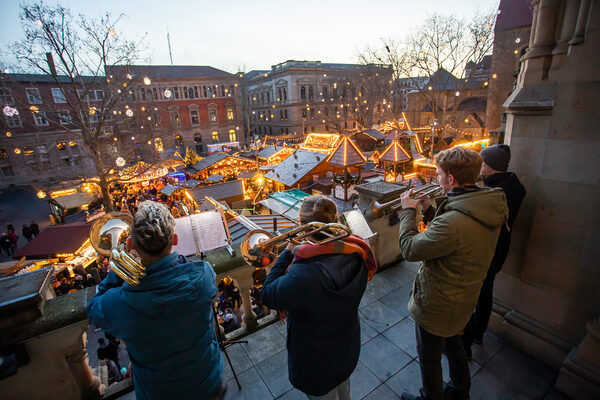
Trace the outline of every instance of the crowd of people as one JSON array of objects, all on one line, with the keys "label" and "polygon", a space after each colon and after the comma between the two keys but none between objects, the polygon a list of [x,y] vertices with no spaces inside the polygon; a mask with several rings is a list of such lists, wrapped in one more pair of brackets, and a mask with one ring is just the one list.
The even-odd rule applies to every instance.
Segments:
[{"label": "crowd of people", "polygon": [[[412,198],[412,189],[402,194],[399,231],[400,248],[405,260],[421,262],[407,306],[415,325],[416,346],[423,384],[418,394],[403,393],[403,400],[468,399],[471,384],[468,363],[471,345],[482,341],[489,317],[493,282],[505,259],[510,241],[510,230],[526,191],[515,175],[507,172],[510,148],[498,144],[479,153],[462,147],[456,147],[440,152],[435,159],[437,179],[446,196],[434,205],[429,197]],[[217,283],[214,269],[204,261],[193,262],[171,251],[178,239],[174,231],[173,212],[164,204],[146,201],[138,203],[128,247],[139,253],[148,276],[134,289],[110,270],[86,308],[90,321],[111,335],[126,338],[131,361],[136,398],[200,398],[223,399],[227,390],[223,377],[223,361],[213,325],[213,297],[218,296],[219,321],[227,332],[239,326],[239,309],[243,299],[230,276]],[[361,343],[358,308],[368,282],[378,269],[372,249],[362,238],[352,235],[326,244],[290,244],[279,256],[268,274],[260,267],[253,272],[252,309],[277,310],[287,318],[288,373],[291,384],[311,399],[350,399],[350,377],[358,363]],[[337,207],[331,199],[319,195],[306,197],[300,206],[298,219],[301,224],[315,221],[329,223],[337,221]],[[441,366],[442,351],[447,355],[451,380],[444,385]],[[417,210],[421,210],[427,228],[423,232],[418,229]],[[475,184],[480,173],[484,176],[485,187]],[[177,340],[171,340],[172,331],[178,331]]]},{"label": "crowd of people", "polygon": [[139,204],[148,200],[158,202],[166,205],[174,216],[176,218],[182,216],[189,215],[195,212],[195,203],[185,196],[178,193],[174,193],[169,196],[160,192],[167,183],[161,178],[153,182],[148,182],[144,185],[141,183],[115,183],[111,185],[111,193],[114,209],[133,215],[137,212]]}]

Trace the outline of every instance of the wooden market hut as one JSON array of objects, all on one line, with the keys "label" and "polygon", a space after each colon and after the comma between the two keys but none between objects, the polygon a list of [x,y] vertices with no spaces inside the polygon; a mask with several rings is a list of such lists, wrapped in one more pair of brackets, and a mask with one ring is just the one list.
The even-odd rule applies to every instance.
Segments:
[{"label": "wooden market hut", "polygon": [[254,169],[257,167],[255,162],[245,158],[234,156],[221,152],[216,152],[197,162],[193,167],[199,177],[205,179],[212,175],[223,175],[227,177],[233,177],[243,170]]},{"label": "wooden market hut", "polygon": [[390,164],[393,166],[393,182],[397,182],[396,181],[398,174],[398,166],[408,162],[411,160],[411,156],[402,146],[396,138],[381,155],[379,159],[380,162],[383,162],[384,166],[384,170],[385,172]]},{"label": "wooden market hut", "polygon": [[[334,184],[333,196],[339,200],[348,201],[348,189],[353,185],[359,183],[360,177],[361,166],[367,161],[365,157],[349,137],[344,137],[338,146],[328,158],[327,161],[332,167]],[[343,172],[340,177],[335,174],[335,166],[339,166],[343,168]],[[350,173],[350,168],[354,168],[358,169],[358,177],[353,177]]]},{"label": "wooden market hut", "polygon": [[272,191],[279,191],[297,188],[305,188],[326,175],[329,170],[329,166],[326,161],[327,155],[323,153],[298,149],[289,157],[279,164],[274,166],[270,171],[265,174],[266,180],[274,186]]}]

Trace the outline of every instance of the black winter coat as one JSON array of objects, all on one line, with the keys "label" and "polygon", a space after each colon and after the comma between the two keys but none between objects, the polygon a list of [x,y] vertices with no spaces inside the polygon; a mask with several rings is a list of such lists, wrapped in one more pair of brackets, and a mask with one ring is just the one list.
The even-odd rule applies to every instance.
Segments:
[{"label": "black winter coat", "polygon": [[505,194],[509,211],[509,215],[507,223],[508,229],[506,225],[502,226],[495,252],[489,268],[489,273],[498,273],[501,269],[507,256],[509,250],[511,238],[511,231],[515,220],[523,200],[526,194],[526,190],[514,173],[510,172],[491,174],[483,179],[485,185],[493,188],[497,187],[502,188]]},{"label": "black winter coat", "polygon": [[262,294],[262,302],[269,308],[287,311],[287,340],[289,379],[293,386],[307,394],[317,396],[324,395],[350,377],[356,366],[360,355],[360,327],[358,313],[358,307],[367,283],[367,270],[362,259],[357,254],[346,254],[324,255],[302,260],[293,264],[286,273],[286,268],[293,262],[293,254],[286,249],[280,255],[264,283]]}]

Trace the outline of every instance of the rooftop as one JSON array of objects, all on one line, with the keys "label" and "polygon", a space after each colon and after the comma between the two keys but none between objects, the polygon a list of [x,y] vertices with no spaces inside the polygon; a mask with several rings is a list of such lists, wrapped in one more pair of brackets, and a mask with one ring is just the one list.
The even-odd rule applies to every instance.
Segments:
[{"label": "rooftop", "polygon": [[282,162],[274,167],[274,169],[266,174],[265,177],[281,183],[287,186],[292,186],[322,162],[325,162],[327,155],[321,153],[299,149],[294,152],[294,154],[287,158]]},{"label": "rooftop", "polygon": [[235,75],[229,73],[210,66],[197,66],[175,65],[134,65],[130,66],[120,65],[107,68],[107,73],[113,73],[118,74],[130,73],[136,78],[149,77],[153,79],[177,79],[200,78],[226,78],[235,77]]},{"label": "rooftop", "polygon": [[[359,307],[359,314],[361,329],[361,354],[355,370],[350,379],[351,399],[378,400],[398,400],[404,391],[417,394],[421,384],[421,379],[414,334],[414,323],[407,311],[407,303],[418,263],[402,262],[377,274],[368,285]],[[469,362],[472,380],[471,398],[475,400],[497,399],[568,400],[552,388],[556,377],[556,372],[530,357],[515,350],[492,334],[486,334],[482,345],[473,345],[473,361]],[[298,400],[307,398],[292,386],[288,378],[285,323],[277,322],[244,338],[249,343],[232,345],[227,349],[242,387],[239,392],[229,364],[224,360],[224,378],[229,386],[225,400],[267,400],[271,399]],[[449,381],[448,362],[444,355],[442,361],[443,376],[445,381]],[[135,396],[132,391],[118,400],[134,400]]]}]

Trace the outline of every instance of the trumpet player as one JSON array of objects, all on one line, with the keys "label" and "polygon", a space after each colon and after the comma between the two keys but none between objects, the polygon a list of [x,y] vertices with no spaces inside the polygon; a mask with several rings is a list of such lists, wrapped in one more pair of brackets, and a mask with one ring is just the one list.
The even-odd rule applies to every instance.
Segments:
[{"label": "trumpet player", "polygon": [[[436,155],[436,170],[438,181],[447,197],[434,209],[429,198],[411,199],[411,191],[403,192],[400,219],[400,247],[405,260],[422,262],[414,282],[408,307],[415,323],[417,347],[422,378],[422,387],[418,396],[406,393],[401,396],[405,400],[440,400],[444,398],[463,400],[469,398],[470,376],[467,361],[460,334],[470,317],[475,305],[493,255],[501,226],[506,223],[508,213],[505,195],[501,189],[481,188],[475,185],[482,163],[482,158],[477,152],[461,147],[454,147]],[[445,349],[449,364],[451,379],[445,392],[443,386],[441,362],[442,349]],[[432,219],[427,229],[419,234],[416,221],[416,208],[419,203],[423,206],[425,219]]]},{"label": "trumpet player", "polygon": [[128,248],[137,251],[147,274],[136,287],[126,283],[112,270],[98,287],[97,294],[88,302],[87,313],[90,321],[108,333],[124,340],[131,360],[136,399],[223,399],[227,389],[222,379],[223,363],[213,324],[212,300],[217,293],[216,276],[211,266],[203,261],[191,262],[176,252],[170,252],[179,240],[174,232],[175,221],[168,208],[163,204],[147,201],[141,204],[134,218],[131,234],[126,243]]},{"label": "trumpet player", "polygon": [[[269,308],[287,311],[287,334],[288,368],[290,382],[310,399],[350,399],[350,386],[349,379],[358,362],[360,351],[360,331],[358,307],[367,283],[375,273],[377,267],[373,253],[365,241],[355,236],[351,236],[337,240],[324,244],[305,244],[297,246],[290,244],[280,255],[263,284],[262,301]],[[315,221],[329,223],[337,219],[336,205],[331,199],[321,196],[310,196],[303,200],[299,210],[299,221],[303,224]]]}]

